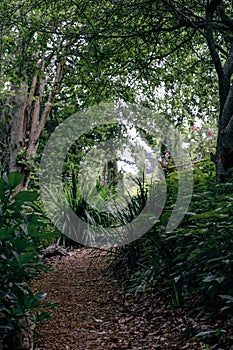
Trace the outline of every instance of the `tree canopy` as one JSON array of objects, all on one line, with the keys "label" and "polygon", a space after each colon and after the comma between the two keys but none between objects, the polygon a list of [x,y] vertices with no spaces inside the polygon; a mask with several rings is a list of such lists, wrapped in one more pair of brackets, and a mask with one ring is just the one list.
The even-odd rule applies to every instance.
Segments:
[{"label": "tree canopy", "polygon": [[[147,87],[152,88],[162,82],[168,92],[167,96],[174,93],[174,100],[177,99],[177,86],[186,92],[180,96],[183,106],[183,116],[185,116],[184,110],[188,110],[192,116],[192,109],[196,110],[200,117],[203,117],[202,111],[208,111],[207,105],[213,104],[208,110],[218,119],[218,138],[216,154],[213,158],[217,165],[219,181],[224,180],[227,174],[226,170],[232,166],[232,122],[233,106],[232,102],[233,44],[232,28],[233,22],[233,13],[231,1],[197,1],[193,2],[160,0],[162,1],[111,1],[106,3],[111,4],[108,10],[109,21],[102,20],[103,25],[98,35],[101,42],[105,43],[106,38],[113,39],[108,41],[107,49],[111,50],[114,62],[120,61],[125,68],[134,75],[138,82],[141,78],[145,85],[144,92]],[[123,47],[126,57],[117,55],[117,47]],[[192,92],[192,98],[188,100],[186,90],[188,86]],[[174,107],[178,103],[173,103]],[[113,43],[115,51],[112,47]],[[218,84],[218,92],[216,88]]]},{"label": "tree canopy", "polygon": [[[195,117],[205,120],[218,120],[218,138],[216,154],[213,158],[217,166],[219,180],[227,178],[227,170],[232,164],[232,86],[231,79],[233,70],[232,45],[232,1],[171,1],[167,0],[151,1],[87,1],[79,0],[49,1],[41,2],[12,0],[1,2],[1,65],[2,103],[2,125],[7,127],[7,118],[11,120],[11,135],[9,168],[14,171],[20,167],[16,163],[17,154],[25,148],[27,161],[36,153],[40,136],[51,111],[59,110],[60,114],[74,112],[78,109],[98,103],[103,100],[121,98],[127,101],[136,101],[160,110],[178,125],[182,125],[184,118],[188,119],[190,124],[194,123]],[[157,96],[162,87],[164,93],[162,101]]]}]

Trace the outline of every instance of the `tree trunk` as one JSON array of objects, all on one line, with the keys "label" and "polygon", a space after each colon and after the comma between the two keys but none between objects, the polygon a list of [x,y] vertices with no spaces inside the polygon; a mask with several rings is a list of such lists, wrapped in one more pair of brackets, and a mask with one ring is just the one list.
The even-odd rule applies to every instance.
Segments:
[{"label": "tree trunk", "polygon": [[25,139],[26,125],[25,114],[25,110],[27,101],[28,89],[27,85],[24,81],[20,87],[15,87],[15,94],[12,99],[11,122],[11,127],[9,147],[10,151],[9,171],[21,171],[21,166],[17,164],[17,157],[19,153],[23,150]]},{"label": "tree trunk", "polygon": [[[217,48],[213,31],[213,20],[214,14],[221,3],[221,0],[213,0],[206,6],[206,26],[205,30],[209,51],[213,61],[218,78],[219,92],[219,106],[220,108],[218,124],[218,135],[216,153],[211,159],[215,162],[218,182],[226,182],[229,176],[229,169],[233,167],[233,84],[231,80],[233,72],[233,36],[231,35],[227,40],[227,44],[229,44],[229,52],[227,53],[227,57],[223,65],[222,63]],[[227,16],[223,8],[224,16]]]},{"label": "tree trunk", "polygon": [[[30,89],[24,81],[21,86],[14,89],[15,93],[12,102],[11,125],[10,142],[9,146],[10,152],[9,171],[20,171],[23,176],[23,181],[17,188],[17,192],[27,188],[31,170],[30,165],[37,153],[40,138],[52,108],[61,79],[63,66],[61,62],[58,63],[56,67],[55,77],[51,83],[51,89],[46,99],[45,93],[45,87],[51,78],[45,74],[45,78],[43,80],[39,77],[44,75],[45,60],[43,56],[39,63],[39,68],[37,73],[32,77]],[[42,110],[42,105],[46,106]]]},{"label": "tree trunk", "polygon": [[216,159],[215,161],[216,165],[218,182],[226,182],[229,176],[229,171],[233,166],[233,83],[229,86],[226,99],[222,108],[220,108],[220,113],[218,129],[218,135],[216,153]]}]

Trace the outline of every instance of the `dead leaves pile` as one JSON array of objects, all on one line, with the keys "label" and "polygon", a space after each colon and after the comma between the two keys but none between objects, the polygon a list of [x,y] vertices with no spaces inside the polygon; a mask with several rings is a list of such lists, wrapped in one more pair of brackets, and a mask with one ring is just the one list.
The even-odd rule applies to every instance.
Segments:
[{"label": "dead leaves pile", "polygon": [[[34,292],[44,292],[48,293],[46,301],[58,303],[58,307],[53,310],[53,318],[49,321],[43,321],[36,327],[35,344],[35,350],[85,350],[98,349],[102,350],[117,349],[134,350],[159,349],[163,350],[182,349],[215,349],[222,350],[231,348],[233,336],[230,321],[223,330],[222,320],[209,325],[205,318],[197,321],[193,319],[189,308],[180,309],[176,308],[158,293],[153,297],[141,293],[136,296],[132,294],[124,295],[118,284],[112,277],[103,274],[103,269],[106,262],[103,258],[97,260],[90,249],[80,249],[69,253],[68,256],[54,262],[51,271],[45,273],[38,279],[33,282]],[[205,337],[196,337],[197,333],[202,333]]]}]

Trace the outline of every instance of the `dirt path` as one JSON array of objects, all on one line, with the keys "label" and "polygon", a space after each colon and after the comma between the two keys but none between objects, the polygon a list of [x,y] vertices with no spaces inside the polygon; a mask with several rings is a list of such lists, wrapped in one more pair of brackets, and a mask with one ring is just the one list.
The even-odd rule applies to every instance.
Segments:
[{"label": "dirt path", "polygon": [[102,271],[104,264],[103,260],[93,259],[93,255],[90,250],[82,249],[73,252],[54,264],[51,271],[43,274],[40,278],[34,281],[33,288],[35,292],[48,292],[46,301],[58,303],[59,307],[54,310],[54,317],[49,321],[43,322],[36,328],[40,335],[36,337],[35,350],[82,350],[135,349],[139,350],[154,349],[168,350],[175,349],[179,350],[184,349],[227,349],[219,347],[206,347],[196,339],[189,340],[185,335],[196,334],[206,325],[199,325],[183,311],[170,306],[159,300],[153,305],[147,302],[145,308],[145,299],[144,304],[135,299],[132,295],[128,295],[123,309],[123,296],[120,288],[112,277],[103,275]]}]

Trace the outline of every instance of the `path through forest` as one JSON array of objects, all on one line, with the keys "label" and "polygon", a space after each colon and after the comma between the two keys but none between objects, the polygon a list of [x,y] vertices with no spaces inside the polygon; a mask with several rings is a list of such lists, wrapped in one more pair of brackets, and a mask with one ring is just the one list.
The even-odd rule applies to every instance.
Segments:
[{"label": "path through forest", "polygon": [[198,323],[190,316],[190,309],[183,310],[177,308],[165,299],[156,294],[153,302],[147,298],[146,293],[140,293],[138,297],[128,294],[124,303],[123,293],[113,276],[102,274],[106,262],[103,257],[97,259],[92,250],[88,249],[81,249],[70,252],[68,256],[54,262],[51,271],[45,273],[33,282],[33,288],[35,292],[44,292],[48,293],[46,301],[58,303],[58,307],[53,310],[53,318],[49,321],[43,321],[36,329],[40,336],[35,336],[35,350],[82,350],[135,349],[139,350],[154,349],[179,349],[227,349],[219,345],[207,347],[196,338],[191,337],[199,332],[210,330],[218,325],[206,325],[205,319]]}]

